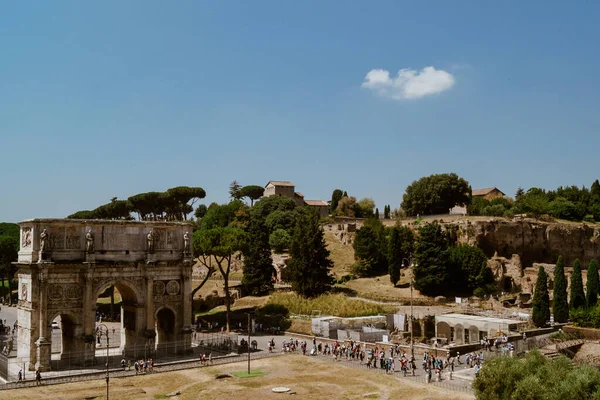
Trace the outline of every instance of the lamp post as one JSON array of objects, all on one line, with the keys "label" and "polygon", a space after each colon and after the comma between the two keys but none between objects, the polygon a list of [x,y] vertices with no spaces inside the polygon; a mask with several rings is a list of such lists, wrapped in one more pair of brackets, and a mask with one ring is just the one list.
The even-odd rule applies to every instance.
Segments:
[{"label": "lamp post", "polygon": [[247,367],[248,371],[248,375],[250,375],[250,358],[251,346],[250,342],[251,336],[251,316],[254,314],[250,312],[248,314],[247,312],[248,318],[248,342],[247,340],[248,354],[247,362],[248,366]]},{"label": "lamp post", "polygon": [[[411,356],[414,360],[414,351],[413,328],[413,274],[411,271],[410,282],[410,309],[411,313],[410,320],[410,330],[411,350]],[[419,264],[413,264],[412,258],[402,258],[402,268],[409,267],[413,267]],[[409,263],[405,265],[405,261]]]},{"label": "lamp post", "polygon": [[104,324],[99,324],[96,329],[96,333],[99,344],[102,336],[106,337],[106,366],[106,399],[109,400],[109,331],[108,327]]}]

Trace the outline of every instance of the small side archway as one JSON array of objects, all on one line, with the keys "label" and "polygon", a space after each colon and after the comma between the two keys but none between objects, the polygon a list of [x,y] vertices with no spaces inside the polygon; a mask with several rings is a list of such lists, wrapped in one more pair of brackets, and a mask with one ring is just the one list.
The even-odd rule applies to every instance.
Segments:
[{"label": "small side archway", "polygon": [[84,333],[84,328],[79,316],[70,311],[57,311],[49,315],[46,324],[46,332],[50,332],[51,353],[58,354],[58,362],[66,362],[71,363],[82,359],[82,355],[85,350],[81,342],[80,338]]}]

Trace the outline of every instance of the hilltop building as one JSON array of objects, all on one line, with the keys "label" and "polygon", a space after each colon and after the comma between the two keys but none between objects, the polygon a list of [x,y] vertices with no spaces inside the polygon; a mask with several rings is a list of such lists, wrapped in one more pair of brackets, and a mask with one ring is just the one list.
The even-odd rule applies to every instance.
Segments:
[{"label": "hilltop building", "polygon": [[263,197],[268,197],[274,195],[291,198],[295,202],[297,206],[308,206],[316,209],[321,217],[326,217],[329,213],[329,208],[328,203],[322,200],[304,200],[304,194],[295,191],[295,187],[290,181],[269,181],[265,186]]}]

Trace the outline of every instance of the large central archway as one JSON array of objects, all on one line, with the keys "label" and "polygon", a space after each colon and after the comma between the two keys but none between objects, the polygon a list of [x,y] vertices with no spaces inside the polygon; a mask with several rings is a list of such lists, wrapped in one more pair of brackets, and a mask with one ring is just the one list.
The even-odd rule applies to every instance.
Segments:
[{"label": "large central archway", "polygon": [[[97,347],[106,347],[106,336],[99,337],[96,330],[101,323],[108,328],[108,335],[110,347],[120,349],[122,354],[132,356],[136,354],[135,347],[140,344],[139,338],[144,335],[144,306],[143,295],[135,285],[126,279],[112,279],[103,281],[98,284],[94,293],[95,305],[94,313],[95,317],[94,328],[97,340]],[[107,321],[101,317],[106,314],[101,311],[98,301],[100,295],[104,292],[113,285],[119,299],[120,298],[116,321],[111,320]]]}]

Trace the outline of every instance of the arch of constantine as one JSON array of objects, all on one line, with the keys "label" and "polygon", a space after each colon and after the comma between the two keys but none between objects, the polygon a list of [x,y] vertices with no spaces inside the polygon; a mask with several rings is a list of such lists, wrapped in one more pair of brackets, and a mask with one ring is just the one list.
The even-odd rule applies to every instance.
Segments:
[{"label": "arch of constantine", "polygon": [[113,284],[122,297],[121,328],[121,350],[126,357],[136,345],[144,345],[150,338],[155,346],[176,341],[182,345],[172,351],[183,351],[191,346],[190,337],[192,316],[191,299],[191,281],[193,258],[191,247],[192,224],[187,222],[149,222],[110,220],[34,219],[20,222],[20,249],[17,263],[19,284],[17,356],[29,360],[29,369],[49,370],[51,357],[52,322],[57,316],[61,316],[63,357],[71,355],[82,363],[94,360],[96,344],[96,304],[98,296]]}]

